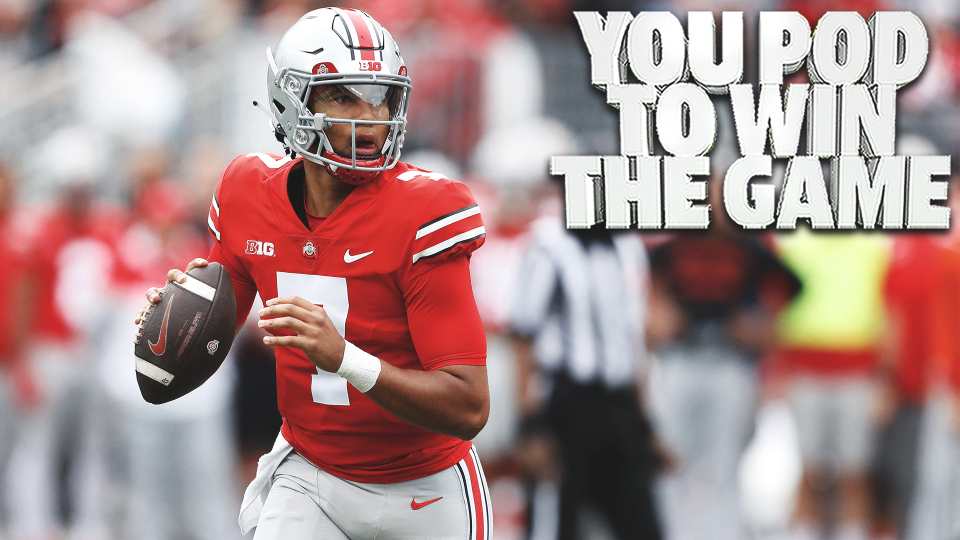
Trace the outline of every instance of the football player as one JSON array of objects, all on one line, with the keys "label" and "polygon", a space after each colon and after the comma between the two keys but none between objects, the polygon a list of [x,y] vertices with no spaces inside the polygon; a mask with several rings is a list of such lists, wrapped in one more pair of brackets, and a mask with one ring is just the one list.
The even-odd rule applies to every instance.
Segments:
[{"label": "football player", "polygon": [[[242,532],[257,526],[256,539],[443,538],[485,539],[492,529],[489,496],[480,464],[470,441],[484,426],[490,409],[485,365],[486,341],[471,287],[468,262],[471,253],[483,244],[485,232],[477,204],[464,184],[400,162],[411,82],[397,45],[387,30],[367,14],[354,9],[324,8],[305,14],[268,54],[267,110],[289,155],[251,154],[238,157],[225,170],[215,190],[207,224],[216,242],[208,258],[228,268],[237,297],[238,320],[245,320],[257,291],[266,301],[258,324],[270,333],[263,340],[276,350],[279,408],[285,420],[273,451],[261,459],[257,478],[247,490],[240,518]],[[184,281],[184,273],[171,269],[167,280]],[[157,288],[146,291],[149,302],[160,301]],[[208,263],[195,259],[186,269]]]}]

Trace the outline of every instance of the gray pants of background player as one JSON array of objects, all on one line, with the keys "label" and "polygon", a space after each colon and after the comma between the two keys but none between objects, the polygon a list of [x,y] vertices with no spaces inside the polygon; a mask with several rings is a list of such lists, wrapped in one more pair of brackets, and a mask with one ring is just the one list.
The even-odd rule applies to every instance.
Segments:
[{"label": "gray pants of background player", "polygon": [[740,507],[738,475],[740,460],[754,428],[758,395],[758,382],[755,364],[738,351],[721,345],[719,341],[712,344],[670,346],[661,351],[656,379],[652,381],[661,435],[678,460],[678,467],[662,478],[662,489],[666,537],[670,540],[738,540],[744,537],[745,524]]},{"label": "gray pants of background player", "polygon": [[[0,367],[0,494],[6,492],[6,473],[8,460],[16,440],[17,425],[20,413],[14,399],[13,382],[4,369]],[[5,532],[8,526],[9,518],[5,498],[0,496],[0,538],[7,538]]]},{"label": "gray pants of background player", "polygon": [[927,400],[921,421],[916,469],[916,483],[904,537],[908,540],[951,540],[960,537],[960,506],[958,502],[958,470],[960,466],[960,442],[955,431],[955,399],[951,392],[945,389],[935,389]]},{"label": "gray pants of background player", "polygon": [[131,540],[169,540],[179,538],[195,540],[228,540],[242,538],[234,526],[233,513],[236,503],[234,476],[236,468],[232,433],[226,412],[211,412],[183,418],[162,417],[140,409],[132,408],[123,416],[123,433],[127,447],[130,490],[127,496],[128,512],[124,538]]},{"label": "gray pants of background player", "polygon": [[799,375],[790,383],[789,396],[796,418],[801,454],[805,467],[823,471],[834,471],[842,475],[860,474],[866,471],[872,458],[877,432],[871,412],[875,399],[875,390],[871,378],[866,375],[823,377]]},{"label": "gray pants of background player", "polygon": [[487,486],[474,449],[470,454],[454,466],[433,475],[410,481],[388,484],[359,483],[338,478],[318,468],[295,452],[291,452],[280,465],[260,516],[254,540],[292,540],[429,539],[486,540],[490,537],[492,517]]}]

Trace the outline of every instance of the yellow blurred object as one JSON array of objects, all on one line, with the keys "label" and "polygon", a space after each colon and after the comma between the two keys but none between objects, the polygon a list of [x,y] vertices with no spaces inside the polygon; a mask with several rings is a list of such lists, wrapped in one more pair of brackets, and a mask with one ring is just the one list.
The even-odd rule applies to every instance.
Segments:
[{"label": "yellow blurred object", "polygon": [[800,228],[794,233],[776,238],[777,249],[784,263],[794,271],[804,285],[802,291],[781,315],[778,326],[781,344],[787,347],[841,350],[866,349],[877,345],[884,327],[884,309],[883,290],[885,274],[890,263],[892,248],[890,239],[880,234],[861,233],[841,234],[812,233],[808,228]]}]

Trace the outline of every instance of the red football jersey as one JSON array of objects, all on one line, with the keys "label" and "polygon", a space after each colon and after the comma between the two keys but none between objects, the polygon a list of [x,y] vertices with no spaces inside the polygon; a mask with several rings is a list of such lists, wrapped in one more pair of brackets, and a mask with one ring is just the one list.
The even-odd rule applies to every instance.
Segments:
[{"label": "red football jersey", "polygon": [[[298,296],[323,307],[340,333],[351,343],[384,361],[404,369],[430,370],[453,364],[485,365],[486,341],[469,282],[468,255],[484,242],[485,233],[479,209],[465,184],[402,163],[353,190],[337,210],[310,230],[304,222],[302,162],[267,154],[248,154],[233,161],[224,172],[215,192],[208,223],[216,242],[210,256],[228,268],[237,294],[239,321],[245,318],[256,290],[264,300],[280,296]],[[277,347],[278,405],[284,419],[282,434],[299,453],[321,468],[345,479],[366,482],[399,482],[438,473],[463,458],[472,443],[421,429],[397,419],[335,374],[319,371],[298,348]]]}]

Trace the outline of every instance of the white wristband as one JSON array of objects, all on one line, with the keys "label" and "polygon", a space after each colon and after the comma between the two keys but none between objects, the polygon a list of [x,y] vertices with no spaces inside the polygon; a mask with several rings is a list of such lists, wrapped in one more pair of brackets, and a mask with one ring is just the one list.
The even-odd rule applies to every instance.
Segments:
[{"label": "white wristband", "polygon": [[336,373],[344,378],[362,393],[368,392],[375,384],[381,371],[381,364],[378,358],[363,351],[348,341],[345,341],[345,348],[341,365]]}]

